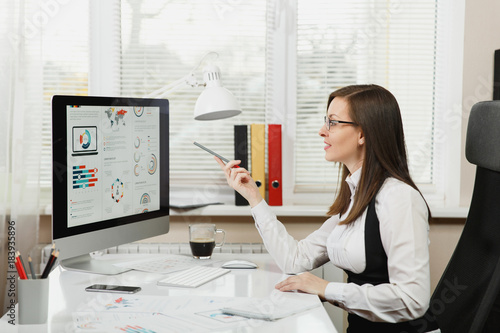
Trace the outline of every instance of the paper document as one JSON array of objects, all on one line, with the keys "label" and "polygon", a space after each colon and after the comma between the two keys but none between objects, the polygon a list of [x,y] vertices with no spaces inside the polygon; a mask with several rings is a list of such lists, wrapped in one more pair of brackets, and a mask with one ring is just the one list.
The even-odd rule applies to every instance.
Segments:
[{"label": "paper document", "polygon": [[182,318],[178,318],[160,313],[112,313],[92,312],[90,313],[81,312],[73,314],[73,318],[74,328],[79,332],[88,330],[92,332],[107,332],[105,333],[118,332],[122,333],[124,332],[157,333],[168,331],[169,332],[207,332],[213,329],[218,329],[225,328],[222,323],[217,326],[211,326],[205,325],[199,321],[185,320]]},{"label": "paper document", "polygon": [[221,331],[239,327],[243,328],[248,326],[249,320],[245,318],[231,316],[222,314],[219,309],[233,304],[235,298],[227,297],[193,296],[170,296],[166,297],[134,295],[103,295],[93,295],[87,300],[87,304],[92,304],[92,306],[72,314],[74,326],[78,331],[107,332],[145,332],[149,333],[170,332],[206,332]]},{"label": "paper document", "polygon": [[305,294],[300,295],[294,293],[292,298],[291,296],[281,292],[272,295],[280,295],[277,297],[273,297],[261,299],[255,298],[246,299],[242,302],[220,309],[224,313],[239,316],[247,318],[267,320],[276,320],[290,316],[320,306],[321,304],[317,296]]}]

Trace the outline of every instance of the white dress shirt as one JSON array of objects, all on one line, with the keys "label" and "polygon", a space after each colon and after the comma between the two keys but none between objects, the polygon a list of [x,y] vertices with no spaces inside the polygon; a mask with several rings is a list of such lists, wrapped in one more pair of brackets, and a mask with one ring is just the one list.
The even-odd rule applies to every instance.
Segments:
[{"label": "white dress shirt", "polygon": [[[390,283],[375,285],[367,284],[360,286],[353,283],[329,282],[324,295],[327,300],[350,312],[372,321],[396,322],[414,319],[422,316],[428,308],[430,296],[430,284],[428,238],[429,227],[427,207],[420,193],[408,185],[393,178],[387,178],[375,199],[375,210],[379,220],[381,241],[388,258],[387,263]],[[364,239],[364,233],[367,210],[353,223],[346,225],[337,224],[343,219],[336,215],[331,217],[317,230],[299,242],[291,237],[264,200],[251,210],[258,230],[268,251],[283,271],[289,274],[294,274],[311,270],[330,261],[338,267],[357,273],[363,272],[366,266]],[[361,174],[361,168],[346,179],[351,191],[351,204],[347,213],[343,217],[347,216],[351,208]]]}]

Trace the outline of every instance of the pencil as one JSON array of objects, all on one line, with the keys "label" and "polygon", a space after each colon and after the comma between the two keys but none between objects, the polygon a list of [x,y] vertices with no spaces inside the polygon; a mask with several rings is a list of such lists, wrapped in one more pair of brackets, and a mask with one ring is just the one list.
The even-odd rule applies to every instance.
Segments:
[{"label": "pencil", "polygon": [[58,251],[54,253],[56,254],[51,255],[43,272],[41,278],[47,278],[52,269],[59,254],[59,251]]},{"label": "pencil", "polygon": [[53,242],[51,248],[51,250],[50,254],[52,255],[54,253],[55,249],[55,243]]},{"label": "pencil", "polygon": [[26,267],[24,264],[24,262],[21,255],[19,251],[17,251],[17,253],[21,266],[23,269],[23,270],[27,277],[28,280],[29,278],[29,276],[27,274],[28,270],[27,272]]},{"label": "pencil", "polygon": [[51,266],[49,272],[50,273],[55,266],[59,253],[59,250],[57,250],[57,251],[54,255],[54,259],[51,264]]},{"label": "pencil", "polygon": [[16,252],[15,261],[15,265],[19,275],[20,279],[27,279],[27,276],[21,264],[21,262],[19,259],[19,251]]},{"label": "pencil", "polygon": [[29,266],[31,273],[33,279],[36,279],[36,276],[32,261],[31,257],[28,254],[28,260]]}]

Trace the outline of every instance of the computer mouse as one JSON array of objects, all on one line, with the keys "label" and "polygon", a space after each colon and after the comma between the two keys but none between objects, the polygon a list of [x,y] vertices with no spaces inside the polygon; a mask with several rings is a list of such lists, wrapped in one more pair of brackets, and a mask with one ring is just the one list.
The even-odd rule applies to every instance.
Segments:
[{"label": "computer mouse", "polygon": [[221,265],[222,268],[233,269],[254,269],[258,267],[256,264],[250,261],[246,260],[232,260],[226,262]]}]

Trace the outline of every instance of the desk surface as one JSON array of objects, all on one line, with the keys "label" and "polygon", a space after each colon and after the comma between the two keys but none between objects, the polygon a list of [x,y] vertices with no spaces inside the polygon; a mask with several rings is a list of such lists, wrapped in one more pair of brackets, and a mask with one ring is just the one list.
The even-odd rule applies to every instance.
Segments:
[{"label": "desk surface", "polygon": [[[118,294],[84,292],[85,287],[97,283],[140,286],[142,290],[137,295],[148,297],[156,296],[160,300],[183,300],[190,299],[204,301],[208,298],[224,299],[238,297],[248,297],[267,298],[280,292],[275,291],[274,285],[285,277],[268,254],[220,254],[213,255],[213,266],[219,266],[224,261],[234,259],[249,259],[258,264],[259,268],[252,270],[233,270],[228,274],[197,288],[180,288],[157,286],[156,281],[165,276],[159,274],[134,271],[112,276],[92,274],[64,270],[59,266],[50,274],[50,287],[49,316],[48,323],[44,325],[8,325],[6,315],[0,321],[0,331],[5,332],[97,332],[93,330],[77,330],[73,322],[74,312],[93,311],[98,307],[95,300],[101,300],[105,297],[114,297]],[[228,325],[227,328],[214,330],[216,331],[231,332],[241,331],[243,324],[246,332],[319,332],[337,332],[318,297],[310,296],[308,301],[318,302],[319,306],[305,312],[272,322],[268,321],[254,320]],[[286,297],[299,298],[304,294],[286,293]],[[173,296],[168,298],[164,298],[160,296]],[[136,257],[140,255],[128,255]]]}]

